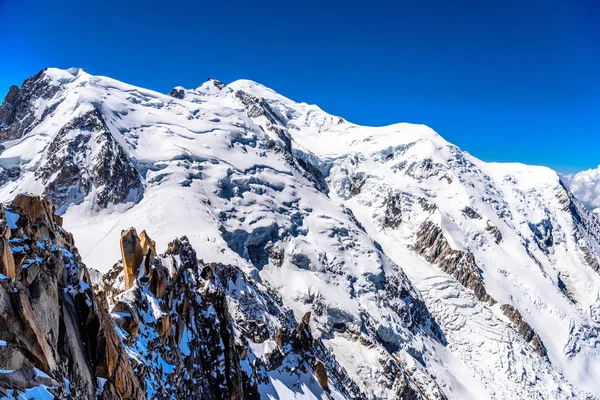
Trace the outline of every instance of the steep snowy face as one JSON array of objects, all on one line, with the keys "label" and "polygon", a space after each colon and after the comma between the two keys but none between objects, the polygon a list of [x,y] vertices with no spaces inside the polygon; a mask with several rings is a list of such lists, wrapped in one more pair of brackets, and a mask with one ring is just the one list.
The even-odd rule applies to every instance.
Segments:
[{"label": "steep snowy face", "polygon": [[[339,126],[292,137],[300,143],[295,154],[311,159],[327,176],[332,196],[350,208],[372,237],[376,239],[391,258],[402,265],[409,277],[424,294],[426,301],[460,360],[476,371],[485,364],[498,375],[493,381],[482,377],[482,382],[493,397],[512,391],[552,397],[558,394],[551,387],[557,371],[579,388],[599,394],[596,378],[600,373],[600,362],[597,336],[600,278],[598,271],[600,223],[564,186],[555,172],[545,168],[511,164],[493,164],[481,162],[450,144],[426,127],[401,124],[380,128],[366,128],[355,126]],[[506,362],[519,364],[520,368],[506,367]],[[530,386],[531,380],[540,380],[539,385]],[[461,309],[460,313],[449,313],[448,309]],[[538,357],[523,356],[534,351]],[[508,344],[499,338],[512,338]],[[515,328],[507,330],[507,321]],[[466,336],[470,338],[469,343],[461,340]]]},{"label": "steep snowy face", "polygon": [[0,196],[4,201],[20,191],[48,195],[63,212],[64,225],[76,236],[79,250],[87,264],[105,272],[120,255],[117,244],[124,227],[136,226],[146,230],[160,248],[167,245],[173,232],[182,232],[206,261],[238,265],[257,282],[266,281],[279,292],[286,307],[291,309],[299,321],[308,311],[315,338],[320,339],[367,397],[393,398],[411,393],[418,397],[441,398],[465,391],[473,385],[471,376],[445,369],[445,338],[420,297],[404,273],[367,234],[349,209],[330,200],[323,173],[306,158],[294,157],[292,140],[277,109],[260,97],[211,80],[194,90],[176,88],[168,96],[76,70],[65,71],[48,69],[36,78],[55,88],[51,97],[42,103],[32,100],[28,103],[37,111],[51,104],[52,112],[35,111],[28,129],[13,128],[14,120],[1,121],[12,133],[3,144],[0,165],[7,171],[14,171],[3,185]]},{"label": "steep snowy face", "polygon": [[112,135],[105,121],[101,107],[101,98],[88,97],[92,91],[85,89],[89,83],[84,80],[90,76],[80,69],[71,69],[66,71],[50,69],[26,80],[21,89],[11,89],[0,109],[3,118],[0,123],[2,127],[1,135],[6,141],[2,143],[0,182],[7,183],[8,191],[22,192],[27,191],[47,195],[57,204],[65,207],[73,203],[81,203],[86,198],[97,207],[105,207],[109,204],[138,200],[142,196],[143,188],[141,178],[118,141]]},{"label": "steep snowy face", "polygon": [[561,176],[561,178],[570,191],[574,193],[578,199],[582,201],[584,205],[595,212],[600,214],[600,166],[595,169],[591,169],[574,174],[569,174]]}]

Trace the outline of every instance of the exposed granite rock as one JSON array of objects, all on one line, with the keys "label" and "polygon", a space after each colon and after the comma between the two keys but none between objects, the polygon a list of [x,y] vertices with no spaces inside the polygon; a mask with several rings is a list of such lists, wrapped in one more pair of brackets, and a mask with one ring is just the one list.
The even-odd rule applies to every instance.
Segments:
[{"label": "exposed granite rock", "polygon": [[326,391],[327,392],[329,392],[328,383],[328,378],[326,369],[324,363],[319,360],[317,360],[317,362],[314,367],[314,372],[318,382],[322,389]]},{"label": "exposed granite rock", "polygon": [[[18,179],[21,173],[21,168],[18,166],[11,167],[7,169],[6,169],[1,166],[0,167],[0,185],[3,185],[8,182],[11,181]],[[4,151],[4,146],[0,145],[0,154]]]},{"label": "exposed granite rock", "polygon": [[528,224],[530,228],[534,235],[534,240],[538,246],[539,249],[548,254],[550,248],[554,245],[553,230],[553,225],[548,216],[536,224],[532,223]]},{"label": "exposed granite rock", "polygon": [[59,227],[54,216],[52,204],[39,198],[21,195],[17,197],[2,215],[0,222],[2,229],[10,228],[11,240],[9,245],[15,258],[19,259],[14,279],[0,278],[0,339],[8,344],[0,347],[0,370],[11,370],[11,374],[0,374],[0,391],[15,397],[29,390],[42,387],[58,398],[74,399],[87,398],[118,399],[125,398],[144,399],[144,390],[134,373],[124,348],[114,328],[114,324],[91,289],[88,271],[81,262],[71,236]]},{"label": "exposed granite rock", "polygon": [[[6,225],[6,221],[2,221],[0,224],[3,224],[4,226],[1,233],[0,240],[0,274],[7,276],[8,278],[15,279],[15,263],[11,248],[9,242],[11,236],[11,232],[10,228]],[[2,207],[0,205],[0,213],[4,214],[2,211]]]},{"label": "exposed granite rock", "polygon": [[174,98],[179,99],[184,99],[185,95],[185,92],[183,88],[177,87],[171,90],[168,95]]},{"label": "exposed granite rock", "polygon": [[463,214],[469,218],[474,219],[481,219],[481,215],[478,213],[472,208],[468,206],[465,206],[465,207],[462,211]]},{"label": "exposed granite rock", "polygon": [[600,273],[600,248],[588,247],[589,243],[600,243],[600,219],[597,214],[587,209],[566,187],[561,181],[556,193],[557,198],[563,206],[563,211],[568,211],[570,214],[576,229],[575,234],[575,239],[581,243],[588,243],[587,245],[583,244],[580,246],[585,262],[595,271]]},{"label": "exposed granite rock", "polygon": [[547,359],[547,351],[540,338],[527,322],[524,321],[520,312],[512,306],[508,304],[502,304],[500,307],[504,314],[510,319],[518,333],[522,336],[524,340],[530,343],[539,355]]},{"label": "exposed granite rock", "polygon": [[[96,288],[99,294],[111,294],[106,300],[112,316],[122,330],[123,340],[132,359],[134,369],[153,398],[225,398],[248,399],[259,398],[258,385],[270,384],[269,373],[297,375],[311,374],[311,368],[322,358],[323,368],[332,370],[332,384],[351,398],[363,398],[356,385],[336,362],[320,341],[315,343],[311,333],[309,312],[297,325],[290,310],[284,309],[281,300],[274,290],[258,287],[239,268],[217,264],[204,264],[199,272],[196,254],[186,238],[182,237],[170,243],[166,252],[160,256],[148,251],[148,265],[135,276],[136,282],[129,290],[119,289],[125,271],[118,264],[104,276],[102,285]],[[256,357],[250,345],[251,341],[258,344],[268,341],[278,342],[280,346],[262,358]],[[315,371],[315,380],[319,382]]]},{"label": "exposed granite rock", "polygon": [[452,249],[443,234],[441,228],[431,221],[426,221],[421,225],[417,234],[414,249],[417,254],[421,255],[429,262],[433,264],[437,264],[443,271],[453,276],[464,286],[472,290],[478,299],[491,304],[495,303],[494,299],[487,293],[483,284],[483,279],[472,253]]},{"label": "exposed granite rock", "polygon": [[428,336],[435,338],[445,345],[446,340],[442,330],[430,313],[421,297],[405,284],[408,279],[404,273],[401,272],[395,275],[386,275],[384,285],[385,295],[385,299],[388,305],[401,316],[405,325],[415,333],[420,330],[426,331]]},{"label": "exposed granite rock", "polygon": [[436,210],[437,208],[436,204],[428,201],[424,198],[420,197],[418,200],[420,205],[424,211],[432,212]]},{"label": "exposed granite rock", "polygon": [[122,231],[120,245],[121,243],[121,251],[124,270],[124,275],[125,289],[130,289],[135,283],[144,254],[142,248],[140,239],[137,234],[136,230],[133,228]]},{"label": "exposed granite rock", "polygon": [[[431,158],[426,158],[419,161],[412,162],[406,166],[404,170],[406,175],[411,177],[419,181],[425,180],[435,176],[438,176],[447,169],[444,165],[433,161]],[[442,176],[440,179],[444,178],[451,182],[451,178]]]},{"label": "exposed granite rock", "polygon": [[600,269],[600,265],[598,261],[593,255],[587,247],[583,246],[579,249],[583,252],[584,258],[584,259],[589,266],[595,271],[598,272]]},{"label": "exposed granite rock", "polygon": [[356,196],[360,194],[364,185],[366,182],[366,177],[364,173],[359,172],[352,176],[351,175],[350,182],[350,195],[352,196]]},{"label": "exposed granite rock", "polygon": [[[325,193],[329,192],[324,174],[306,157],[302,157],[300,153],[294,153],[292,147],[292,140],[287,128],[285,118],[279,115],[268,103],[264,98],[259,98],[240,90],[235,92],[235,97],[241,101],[245,108],[246,115],[251,118],[264,118],[267,120],[266,129],[275,134],[277,138],[281,140],[282,145],[271,139],[266,140],[266,147],[272,151],[283,153],[285,159],[288,164],[300,172],[314,184],[317,189]],[[219,89],[224,90],[232,90],[228,87],[224,85]]]},{"label": "exposed granite rock", "polygon": [[401,224],[402,220],[401,194],[397,193],[389,195],[386,199],[384,204],[385,210],[383,222],[384,227],[392,229],[397,228]]},{"label": "exposed granite rock", "polygon": [[487,231],[493,236],[496,243],[499,244],[502,242],[503,238],[502,234],[497,226],[493,225],[490,221],[488,221],[485,230]]},{"label": "exposed granite rock", "polygon": [[[246,113],[250,118],[254,118],[262,116],[266,118],[273,126],[281,125],[282,126],[285,124],[275,111],[270,106],[266,100],[262,98],[258,98],[250,94],[240,90],[235,92],[235,97],[239,99],[246,108]],[[289,136],[281,139],[287,143],[289,147]]]},{"label": "exposed granite rock", "polygon": [[145,230],[139,234],[141,249],[142,247],[142,252],[145,256],[150,250],[152,255],[156,255],[156,245],[154,241],[149,237]]},{"label": "exposed granite rock", "polygon": [[50,79],[45,75],[45,69],[24,81],[21,88],[15,86],[11,86],[8,93],[0,107],[0,141],[15,139],[21,138],[34,128],[47,114],[51,113],[58,104],[54,103],[48,108],[43,111],[42,115],[37,115],[35,107],[35,101],[39,98],[46,100],[52,99],[56,93],[60,91],[60,85],[55,85],[50,83]]}]

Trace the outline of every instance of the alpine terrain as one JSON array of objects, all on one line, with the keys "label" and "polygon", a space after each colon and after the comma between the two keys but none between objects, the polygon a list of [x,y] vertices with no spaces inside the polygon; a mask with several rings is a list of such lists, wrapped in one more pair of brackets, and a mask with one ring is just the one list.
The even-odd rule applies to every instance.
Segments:
[{"label": "alpine terrain", "polygon": [[600,399],[600,219],[575,197],[556,172],[544,167],[484,162],[457,148],[426,126],[401,123],[383,127],[360,126],[305,103],[297,103],[257,83],[241,79],[227,85],[211,78],[195,89],[177,87],[166,95],[73,68],[64,70],[49,68],[11,88],[0,108],[0,316],[0,398],[215,399]]}]

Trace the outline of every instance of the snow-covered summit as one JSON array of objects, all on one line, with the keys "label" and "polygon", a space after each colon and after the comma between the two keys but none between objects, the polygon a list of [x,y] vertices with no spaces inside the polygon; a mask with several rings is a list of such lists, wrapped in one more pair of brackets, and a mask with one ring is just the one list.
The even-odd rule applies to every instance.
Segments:
[{"label": "snow-covered summit", "polygon": [[397,398],[408,386],[425,398],[580,398],[600,396],[600,352],[597,341],[600,318],[600,223],[563,185],[554,170],[517,164],[485,163],[453,146],[427,126],[401,123],[383,127],[358,126],[306,103],[297,103],[257,83],[243,79],[227,85],[211,78],[196,88],[176,87],[167,95],[75,70],[48,69],[12,91],[0,108],[0,131],[3,149],[0,155],[0,200],[7,201],[20,191],[47,195],[62,208],[65,228],[72,232],[85,263],[106,272],[119,257],[117,245],[122,229],[134,226],[144,229],[164,248],[175,232],[186,236],[204,261],[236,265],[255,280],[273,286],[298,319],[310,310],[315,333],[368,398]]}]

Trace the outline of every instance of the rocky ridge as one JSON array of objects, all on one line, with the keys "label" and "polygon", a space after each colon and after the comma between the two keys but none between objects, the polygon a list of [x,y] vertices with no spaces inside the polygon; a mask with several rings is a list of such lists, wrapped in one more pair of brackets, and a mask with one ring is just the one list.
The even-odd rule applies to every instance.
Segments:
[{"label": "rocky ridge", "polygon": [[61,218],[55,215],[51,204],[37,197],[18,195],[10,205],[1,210],[0,224],[5,232],[2,241],[5,250],[0,281],[0,397],[15,398],[20,394],[28,398],[44,398],[48,395],[63,398],[144,399],[144,390],[136,376],[109,314],[92,290],[89,272],[83,264],[73,242],[73,237],[60,226]]},{"label": "rocky ridge", "polygon": [[[109,399],[160,398],[260,398],[259,391],[276,393],[271,377],[285,380],[289,393],[306,390],[325,397],[333,394],[347,398],[366,398],[323,343],[311,335],[310,312],[297,324],[290,309],[285,308],[276,292],[251,280],[239,268],[220,264],[203,264],[185,237],[174,240],[164,254],[157,256],[153,241],[143,232],[139,237],[133,229],[124,231],[121,244],[123,260],[93,283],[88,269],[82,264],[71,235],[59,226],[60,220],[50,203],[37,197],[20,195],[2,211],[0,222],[5,232],[2,243],[9,250],[3,258],[0,280],[0,302],[2,326],[0,330],[0,399],[22,396],[51,396],[68,399],[89,398]],[[415,392],[408,383],[397,389],[404,393]]]}]

